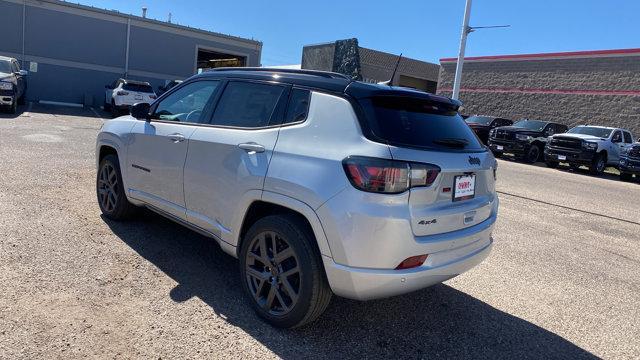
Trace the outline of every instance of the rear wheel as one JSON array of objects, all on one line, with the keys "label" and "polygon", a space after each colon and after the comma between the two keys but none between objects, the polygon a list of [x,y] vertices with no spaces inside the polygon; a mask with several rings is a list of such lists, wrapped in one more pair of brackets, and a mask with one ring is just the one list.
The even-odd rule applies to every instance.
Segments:
[{"label": "rear wheel", "polygon": [[16,114],[17,112],[17,107],[18,103],[17,99],[14,98],[12,102],[12,105],[9,106],[8,111],[9,114]]},{"label": "rear wheel", "polygon": [[19,97],[17,102],[18,102],[19,105],[24,105],[26,102],[26,95],[23,91],[23,94]]},{"label": "rear wheel", "polygon": [[106,102],[106,100],[103,105],[103,107],[104,111],[108,111],[107,112],[111,111],[111,104]]},{"label": "rear wheel", "polygon": [[621,172],[620,175],[620,179],[623,181],[631,181],[632,179],[632,174],[628,173]]},{"label": "rear wheel", "polygon": [[114,101],[112,101],[110,107],[111,114],[112,118],[115,118],[119,116],[119,111],[117,107],[116,106]]},{"label": "rear wheel", "polygon": [[124,220],[131,217],[135,212],[136,206],[130,203],[126,197],[120,169],[118,157],[111,154],[104,157],[100,163],[97,175],[96,184],[96,190],[98,202],[102,213],[108,218],[114,220]]},{"label": "rear wheel", "polygon": [[531,146],[525,156],[524,159],[527,163],[533,163],[537,162],[540,154],[540,150],[539,146],[535,145],[531,145]]},{"label": "rear wheel", "polygon": [[247,298],[258,315],[273,326],[287,328],[299,327],[314,320],[323,313],[330,301],[332,293],[327,282],[319,252],[315,246],[313,235],[309,233],[301,220],[293,216],[285,215],[271,215],[258,220],[249,230],[243,240],[240,252],[240,265],[241,279]]},{"label": "rear wheel", "polygon": [[598,154],[594,158],[590,167],[590,173],[594,175],[601,175],[606,167],[606,156],[603,154]]}]

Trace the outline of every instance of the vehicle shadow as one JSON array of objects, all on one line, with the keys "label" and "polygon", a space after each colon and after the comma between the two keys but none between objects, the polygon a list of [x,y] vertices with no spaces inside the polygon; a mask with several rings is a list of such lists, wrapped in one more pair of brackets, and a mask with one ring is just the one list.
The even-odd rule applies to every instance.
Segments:
[{"label": "vehicle shadow", "polygon": [[243,330],[279,356],[286,359],[335,357],[342,358],[419,358],[432,357],[457,358],[597,358],[562,337],[529,322],[501,311],[465,293],[443,284],[403,296],[367,302],[361,302],[335,297],[324,315],[317,321],[300,329],[290,330],[276,329],[259,320],[245,301],[242,293],[237,260],[225,254],[213,240],[199,235],[157,215],[146,212],[133,222],[121,223],[102,218],[119,238],[139,254],[178,283],[167,295],[174,301],[182,302],[196,296],[206,303],[212,311]]},{"label": "vehicle shadow", "polygon": [[[561,162],[555,170],[561,171],[567,173],[573,173],[579,175],[608,180],[617,181],[621,181],[618,174],[613,172],[614,168],[610,167],[607,167],[602,175],[592,175],[586,167],[581,167],[575,170],[570,168],[570,166]],[[515,158],[506,156],[503,156],[499,159],[511,162],[520,163],[526,165],[543,168],[548,168],[546,164],[540,161],[535,163],[529,164],[519,161]]]},{"label": "vehicle shadow", "polygon": [[0,107],[0,119],[16,119],[26,111],[27,111],[27,105],[18,105],[16,114],[12,114],[5,112],[7,111],[5,107]]}]

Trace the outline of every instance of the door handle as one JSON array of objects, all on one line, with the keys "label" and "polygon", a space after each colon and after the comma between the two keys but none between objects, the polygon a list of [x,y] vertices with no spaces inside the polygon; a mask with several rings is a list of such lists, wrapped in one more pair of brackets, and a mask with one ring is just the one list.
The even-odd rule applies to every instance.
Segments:
[{"label": "door handle", "polygon": [[183,141],[186,139],[183,134],[175,133],[167,136],[169,140],[173,142],[174,143],[178,143]]},{"label": "door handle", "polygon": [[258,144],[254,142],[249,142],[251,143],[244,143],[238,144],[238,147],[248,152],[249,153],[261,153],[265,151],[265,147],[262,145]]}]

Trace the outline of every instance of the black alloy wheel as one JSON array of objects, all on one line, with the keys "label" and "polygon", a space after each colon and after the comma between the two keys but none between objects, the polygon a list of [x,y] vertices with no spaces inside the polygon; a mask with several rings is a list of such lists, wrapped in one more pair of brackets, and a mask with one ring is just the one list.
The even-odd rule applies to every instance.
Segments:
[{"label": "black alloy wheel", "polygon": [[531,145],[525,157],[525,161],[528,163],[533,163],[537,162],[540,154],[540,148],[536,145]]},{"label": "black alloy wheel", "polygon": [[103,214],[108,218],[114,220],[124,220],[129,218],[136,213],[137,207],[129,202],[126,196],[119,165],[119,161],[117,155],[109,154],[102,159],[100,163],[96,179],[96,193],[99,206]]}]

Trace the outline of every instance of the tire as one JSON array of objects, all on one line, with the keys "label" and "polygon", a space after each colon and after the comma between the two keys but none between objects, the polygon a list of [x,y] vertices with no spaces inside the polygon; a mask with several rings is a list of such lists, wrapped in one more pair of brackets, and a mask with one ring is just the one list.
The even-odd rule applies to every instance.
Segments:
[{"label": "tire", "polygon": [[96,178],[96,193],[99,206],[104,216],[110,219],[118,221],[128,219],[132,217],[137,209],[135,205],[131,204],[126,197],[121,174],[118,157],[112,153],[103,158],[100,163]]},{"label": "tire", "polygon": [[18,101],[18,105],[25,105],[26,101],[26,94],[24,91],[20,98],[19,96],[17,103]]},{"label": "tire", "polygon": [[117,118],[119,115],[119,111],[114,102],[112,100],[110,107],[111,114],[112,118]]},{"label": "tire", "polygon": [[[325,275],[320,253],[315,244],[315,238],[306,228],[300,219],[291,215],[269,215],[253,224],[243,239],[239,257],[241,280],[245,294],[252,307],[260,317],[273,326],[283,328],[293,328],[302,326],[315,320],[323,313],[330,301],[332,294]],[[286,254],[278,261],[278,254]],[[275,242],[276,254],[272,254]]]},{"label": "tire", "polygon": [[537,162],[540,156],[540,149],[538,145],[531,145],[527,153],[524,157],[524,161],[531,164]]},{"label": "tire", "polygon": [[111,111],[111,104],[106,102],[106,100],[103,104],[103,110],[109,112]]},{"label": "tire", "polygon": [[631,181],[632,179],[632,175],[633,174],[629,173],[620,172],[620,179],[623,181]]},{"label": "tire", "polygon": [[590,173],[593,175],[601,175],[606,167],[606,162],[607,160],[604,154],[599,154],[594,157],[594,158],[590,167],[589,168]]},{"label": "tire", "polygon": [[16,114],[17,112],[17,107],[18,103],[17,99],[14,99],[12,102],[12,106],[11,104],[8,108],[8,113],[11,114]]},{"label": "tire", "polygon": [[559,164],[558,162],[550,161],[546,161],[545,163],[547,167],[552,168],[557,168]]},{"label": "tire", "polygon": [[495,152],[493,153],[495,158],[501,158],[503,155],[503,153],[501,152]]}]

